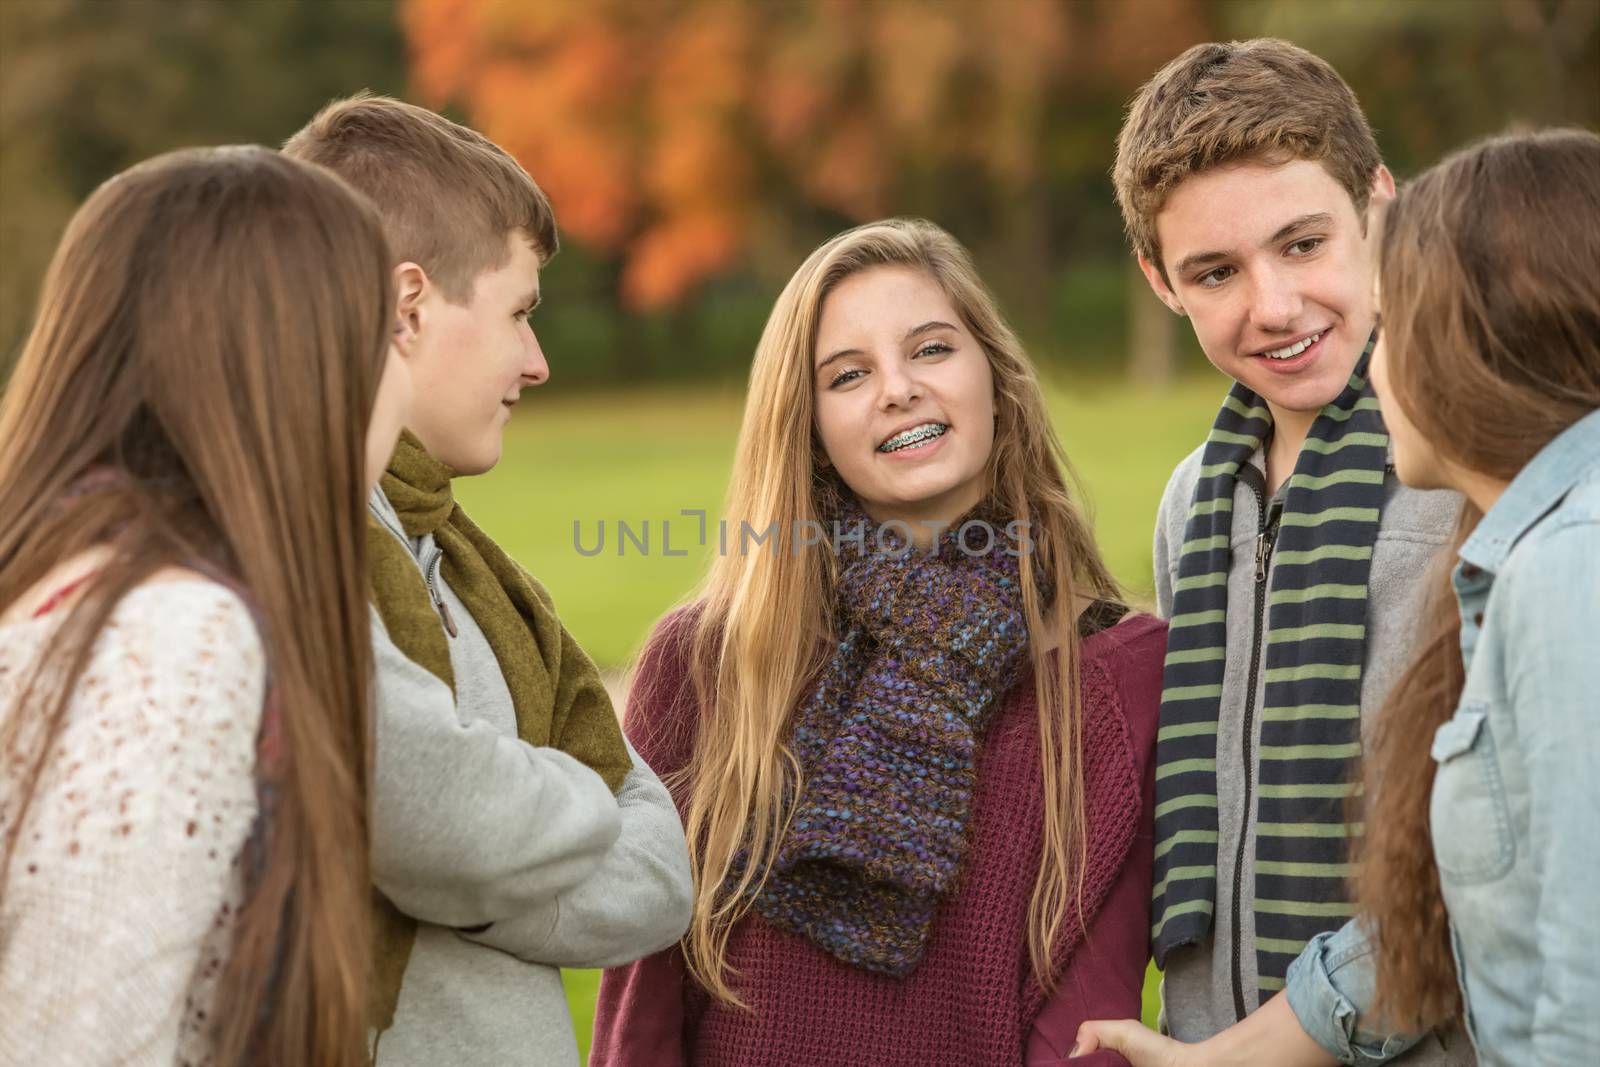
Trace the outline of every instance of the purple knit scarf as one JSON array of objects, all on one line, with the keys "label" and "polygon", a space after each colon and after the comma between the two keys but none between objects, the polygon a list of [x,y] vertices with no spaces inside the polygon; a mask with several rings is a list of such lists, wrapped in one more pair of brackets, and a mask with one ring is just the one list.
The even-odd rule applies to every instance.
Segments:
[{"label": "purple knit scarf", "polygon": [[[914,549],[901,555],[878,552],[880,530],[847,505],[840,523],[845,531],[866,522],[862,544],[842,544],[836,598],[836,632],[842,635],[816,686],[795,712],[792,743],[804,777],[788,829],[754,907],[771,922],[810,939],[826,952],[851,965],[903,978],[922,958],[940,897],[952,886],[965,853],[978,750],[992,710],[1027,666],[1027,634],[1019,575],[1018,544],[1006,537],[1005,518],[986,506],[964,516],[939,538],[933,552]],[[986,522],[993,541],[980,526],[968,526],[962,547],[961,525],[972,520]],[[899,541],[892,526],[882,531],[885,544]]]}]

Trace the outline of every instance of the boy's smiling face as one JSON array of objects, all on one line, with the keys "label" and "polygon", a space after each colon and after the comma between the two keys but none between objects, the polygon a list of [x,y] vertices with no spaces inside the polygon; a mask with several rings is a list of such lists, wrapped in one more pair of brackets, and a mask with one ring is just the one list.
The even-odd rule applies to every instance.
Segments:
[{"label": "boy's smiling face", "polygon": [[[1297,159],[1278,165],[1249,161],[1215,168],[1185,179],[1169,196],[1155,223],[1166,277],[1141,257],[1141,267],[1162,301],[1191,318],[1199,342],[1212,364],[1265,399],[1279,420],[1314,414],[1341,393],[1373,329],[1376,315],[1373,297],[1376,226],[1359,216],[1348,192],[1317,162]],[[1374,177],[1369,215],[1393,196],[1393,181],[1381,165]]]},{"label": "boy's smiling face", "polygon": [[548,365],[527,317],[540,298],[540,258],[531,242],[519,232],[508,235],[510,257],[504,265],[478,274],[467,304],[454,303],[412,263],[399,268],[400,314],[415,398],[407,424],[432,456],[465,476],[482,473],[493,467],[501,456],[503,430],[524,387],[541,384],[549,377]]}]

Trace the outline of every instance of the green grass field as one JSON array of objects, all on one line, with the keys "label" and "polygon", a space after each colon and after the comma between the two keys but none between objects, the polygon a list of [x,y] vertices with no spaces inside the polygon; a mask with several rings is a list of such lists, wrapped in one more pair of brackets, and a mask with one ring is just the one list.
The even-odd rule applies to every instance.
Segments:
[{"label": "green grass field", "polygon": [[[743,399],[727,393],[649,392],[563,397],[537,389],[526,395],[507,433],[503,461],[487,475],[457,483],[460,498],[471,515],[548,586],[568,627],[604,668],[625,667],[659,616],[690,593],[703,574],[716,541],[714,525],[709,548],[698,547],[699,519],[680,514],[685,509],[704,509],[714,524],[720,515]],[[1051,394],[1054,423],[1083,484],[1101,545],[1113,569],[1137,600],[1151,594],[1151,531],[1160,495],[1172,467],[1203,438],[1224,390],[1219,378],[1205,376],[1159,393],[1138,392],[1115,382],[1059,388]],[[649,555],[617,537],[619,519],[637,535],[648,523]],[[601,520],[606,524],[603,552],[586,557],[575,547],[574,522],[584,550],[593,551]],[[663,555],[662,523],[668,523],[671,549],[685,556]]]},{"label": "green grass field", "polygon": [[[727,392],[656,391],[564,396],[537,389],[527,394],[507,432],[504,459],[492,473],[458,483],[459,497],[471,516],[548,586],[567,625],[601,665],[610,670],[624,670],[661,614],[690,594],[705,571],[716,534],[743,398]],[[1148,603],[1151,596],[1151,536],[1156,509],[1170,469],[1202,439],[1224,391],[1222,378],[1205,375],[1157,393],[1137,390],[1115,381],[1064,382],[1051,391],[1054,424],[1078,473],[1105,557],[1136,603]],[[582,1050],[586,1056],[599,973],[568,970],[566,988]],[[648,524],[648,555],[627,540],[619,551],[618,520],[626,521],[635,536]],[[699,519],[681,515],[684,509],[704,509],[712,525],[708,548],[698,546]],[[1153,1022],[1158,1002],[1153,973],[1145,988],[1145,1019]],[[575,545],[594,550],[601,520],[606,524],[603,551],[586,557]],[[663,523],[675,554],[663,554]]]}]

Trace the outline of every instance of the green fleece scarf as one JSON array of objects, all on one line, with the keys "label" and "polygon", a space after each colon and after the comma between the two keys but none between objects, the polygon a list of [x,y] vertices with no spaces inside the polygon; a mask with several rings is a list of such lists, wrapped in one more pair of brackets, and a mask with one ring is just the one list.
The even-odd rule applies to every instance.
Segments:
[{"label": "green fleece scarf", "polygon": [[[493,651],[513,701],[519,738],[531,745],[558,748],[596,770],[615,793],[632,765],[612,703],[595,665],[561,624],[548,592],[471,521],[452,497],[452,469],[430,456],[413,434],[404,432],[380,485],[410,538],[432,533],[442,553],[442,578],[471,612]],[[455,690],[447,631],[456,625],[434,600],[409,548],[369,515],[368,552],[373,601],[391,639],[402,652]],[[370,1005],[371,1024],[380,1032],[391,1026],[417,925],[374,889],[374,967]]]}]

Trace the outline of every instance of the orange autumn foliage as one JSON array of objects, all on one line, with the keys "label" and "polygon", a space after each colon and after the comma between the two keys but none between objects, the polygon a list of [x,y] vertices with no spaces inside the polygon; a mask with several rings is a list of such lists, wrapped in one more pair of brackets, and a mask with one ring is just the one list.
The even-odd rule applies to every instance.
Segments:
[{"label": "orange autumn foliage", "polygon": [[[1053,102],[1084,87],[1133,86],[1160,62],[1124,71],[1102,45],[1137,38],[1140,63],[1150,50],[1179,50],[1203,30],[1192,0],[1156,0],[1155,5],[1010,3],[918,5],[825,0],[783,4],[617,0],[530,4],[509,0],[405,0],[402,17],[416,90],[425,104],[453,109],[517,157],[553,198],[564,233],[588,248],[620,260],[622,300],[635,309],[677,304],[702,281],[738,266],[754,245],[781,243],[782,214],[799,204],[857,221],[908,209],[902,183],[918,179],[924,189],[953,174],[1011,196],[1060,164],[1050,140]],[[1161,17],[1130,23],[1129,7]]]}]

